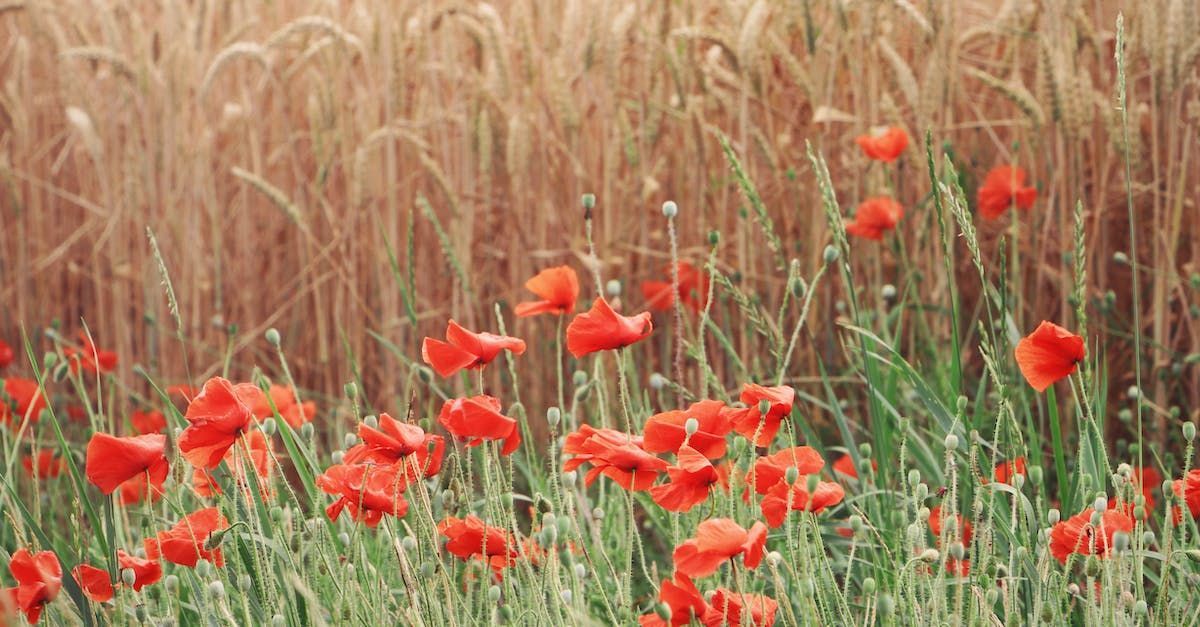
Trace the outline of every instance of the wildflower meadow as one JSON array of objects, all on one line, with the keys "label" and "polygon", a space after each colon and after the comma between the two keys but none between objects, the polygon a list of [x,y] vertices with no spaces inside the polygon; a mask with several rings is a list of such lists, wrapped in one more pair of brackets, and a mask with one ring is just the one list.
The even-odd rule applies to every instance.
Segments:
[{"label": "wildflower meadow", "polygon": [[508,3],[308,2],[97,2],[88,16],[79,2],[0,1],[0,450],[0,625],[1045,625],[1200,625],[1200,469],[1194,468],[1200,391],[1200,132],[1200,9],[1188,2],[988,2],[736,1]]}]

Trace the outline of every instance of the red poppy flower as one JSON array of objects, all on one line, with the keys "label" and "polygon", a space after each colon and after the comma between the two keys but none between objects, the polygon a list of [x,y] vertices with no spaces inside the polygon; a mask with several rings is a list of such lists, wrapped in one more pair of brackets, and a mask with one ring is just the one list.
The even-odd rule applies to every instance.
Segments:
[{"label": "red poppy flower", "polygon": [[755,569],[762,560],[768,528],[761,522],[756,522],[748,531],[730,519],[716,518],[699,523],[695,538],[687,540],[674,549],[673,556],[676,571],[690,577],[705,577],[713,573],[725,562],[741,554],[745,566],[749,569]]},{"label": "red poppy flower", "polygon": [[[1193,469],[1185,476],[1173,482],[1172,488],[1176,496],[1182,498],[1188,510],[1193,518],[1200,518],[1200,469]],[[1175,516],[1176,523],[1182,520],[1182,513],[1176,507]]]},{"label": "red poppy flower", "polygon": [[22,548],[13,553],[9,565],[9,569],[17,583],[16,587],[5,589],[17,609],[24,613],[29,623],[36,623],[45,605],[53,601],[62,589],[62,569],[57,556],[51,551],[42,551],[32,555],[27,548]]},{"label": "red poppy flower", "polygon": [[[726,437],[733,427],[727,407],[722,402],[713,400],[704,400],[692,404],[685,410],[673,410],[653,415],[645,422],[643,449],[652,453],[677,452],[686,442],[689,446],[710,459],[716,459],[725,455],[727,442]],[[698,430],[689,437],[685,429],[687,421],[694,418],[698,424]]]},{"label": "red poppy flower", "polygon": [[688,512],[696,505],[706,500],[713,486],[727,486],[727,472],[722,468],[714,467],[708,458],[686,445],[678,450],[676,464],[667,468],[669,483],[650,488],[650,497],[660,506],[670,511],[681,512]]},{"label": "red poppy flower", "polygon": [[168,385],[165,390],[169,396],[179,396],[185,403],[190,403],[192,399],[200,393],[200,390],[189,385],[185,384]]},{"label": "red poppy flower", "polygon": [[108,373],[116,369],[118,361],[117,353],[97,348],[86,334],[80,332],[79,337],[82,349],[64,348],[64,354],[69,364],[69,369],[72,374],[78,373],[81,369],[94,374]]},{"label": "red poppy flower", "polygon": [[[254,430],[245,434],[245,447],[241,444],[230,448],[224,459],[237,485],[244,486],[247,490],[250,486],[245,469],[247,455],[251,466],[255,471],[261,494],[265,500],[271,496],[272,492],[270,484],[272,469],[271,449],[269,439],[260,431]],[[195,467],[193,471],[193,489],[199,496],[208,497],[221,493],[221,489],[208,468]]]},{"label": "red poppy flower", "polygon": [[12,348],[2,340],[0,340],[0,369],[6,368],[8,366],[15,360],[15,354]]},{"label": "red poppy flower", "polygon": [[788,507],[790,499],[791,511],[804,511],[819,513],[825,509],[841,503],[844,498],[845,492],[841,485],[833,482],[820,481],[814,491],[810,493],[807,488],[807,476],[801,475],[790,488],[785,481],[778,482],[767,491],[760,505],[763,517],[772,528],[782,525],[789,511]]},{"label": "red poppy flower", "polygon": [[[796,390],[788,386],[766,387],[747,382],[743,387],[740,397],[741,402],[748,404],[746,408],[733,411],[731,416],[736,432],[753,441],[756,446],[767,447],[774,438],[780,427],[783,417],[791,414]],[[760,411],[760,404],[763,400],[768,402],[768,409],[765,417]]]},{"label": "red poppy flower", "polygon": [[566,436],[563,453],[574,457],[566,461],[563,469],[570,472],[585,463],[590,463],[592,467],[585,477],[585,485],[591,485],[602,473],[627,490],[640,491],[648,490],[654,483],[659,473],[668,467],[668,463],[643,449],[641,436],[633,436],[610,429],[596,429],[584,423],[579,430]]},{"label": "red poppy flower", "polygon": [[619,349],[637,342],[649,336],[653,328],[650,312],[643,312],[633,316],[623,316],[615,312],[603,298],[597,298],[588,312],[576,316],[567,328],[567,348],[576,359],[601,350]]},{"label": "red poppy flower", "polygon": [[441,436],[428,434],[419,426],[398,421],[383,412],[378,419],[378,429],[361,422],[358,428],[358,437],[363,442],[347,450],[343,461],[348,464],[370,463],[402,466],[406,479],[410,482],[437,475],[440,471],[444,453],[445,443]]},{"label": "red poppy flower", "polygon": [[987,175],[984,182],[977,190],[977,203],[980,214],[987,219],[995,219],[1000,217],[1011,207],[1015,206],[1020,209],[1030,209],[1036,199],[1037,193],[1035,188],[1026,186],[1026,173],[1022,168],[1004,165],[993,168]]},{"label": "red poppy flower", "polygon": [[678,627],[690,624],[693,619],[702,619],[710,608],[691,579],[682,573],[676,572],[672,580],[663,580],[659,592],[659,600],[671,610],[669,621],[665,621],[656,613],[647,614],[639,617],[639,626],[644,627]]},{"label": "red poppy flower", "polygon": [[35,423],[39,420],[41,412],[47,408],[45,396],[41,392],[36,381],[22,378],[11,377],[4,380],[3,396],[0,400],[0,422],[8,423],[15,419],[20,423],[28,415],[30,423]]},{"label": "red poppy flower", "polygon": [[959,577],[968,577],[970,573],[970,559],[959,559],[949,558],[946,562],[946,571],[950,574]]},{"label": "red poppy flower", "polygon": [[765,494],[777,484],[785,482],[785,476],[788,469],[795,466],[799,475],[818,474],[826,463],[816,450],[807,446],[798,446],[782,450],[772,454],[760,457],[755,461],[749,482],[758,494]]},{"label": "red poppy flower", "polygon": [[87,447],[85,474],[89,481],[98,487],[105,494],[112,494],[124,483],[139,477],[159,491],[169,472],[169,464],[165,456],[166,435],[154,434],[126,437],[117,437],[103,433],[94,433]]},{"label": "red poppy flower", "polygon": [[316,413],[316,404],[311,401],[300,402],[294,388],[278,384],[271,384],[266,394],[257,386],[250,384],[237,384],[234,388],[239,397],[250,409],[252,414],[260,420],[274,417],[276,412],[294,429],[299,429],[303,424],[312,420]]},{"label": "red poppy flower", "polygon": [[176,564],[194,568],[199,560],[204,559],[219,567],[224,565],[223,556],[219,547],[207,548],[207,542],[212,534],[229,527],[228,522],[216,507],[211,507],[193,512],[177,523],[171,529],[157,533],[157,537],[144,539],[144,545],[148,558],[152,560],[165,559]]},{"label": "red poppy flower", "polygon": [[565,265],[545,269],[525,282],[524,287],[541,298],[537,301],[520,303],[515,308],[515,314],[519,317],[524,317],[547,313],[562,315],[570,313],[574,310],[580,290],[580,286],[576,272],[570,267]]},{"label": "red poppy flower", "polygon": [[1027,465],[1024,457],[1018,457],[1012,460],[1001,462],[995,466],[993,476],[995,481],[1006,484],[1011,483],[1012,478],[1017,475],[1025,476],[1027,472]]},{"label": "red poppy flower", "polygon": [[1016,359],[1020,370],[1029,384],[1038,392],[1042,392],[1051,385],[1075,372],[1078,365],[1086,356],[1083,338],[1051,322],[1043,321],[1034,331],[1019,342],[1015,350]]},{"label": "red poppy flower", "polygon": [[182,432],[178,443],[180,452],[190,464],[204,468],[214,468],[219,465],[226,453],[251,425],[253,418],[252,410],[239,396],[233,385],[223,378],[215,377],[205,383],[202,392],[189,403],[185,416],[189,426]]},{"label": "red poppy flower", "polygon": [[445,547],[448,552],[463,560],[483,559],[493,571],[497,573],[514,562],[519,553],[517,546],[510,534],[504,529],[488,525],[472,514],[463,519],[452,517],[446,518],[438,524],[438,532],[447,539]]},{"label": "red poppy flower", "polygon": [[[931,533],[940,540],[943,530],[941,505],[930,508],[928,523]],[[955,512],[955,518],[957,522],[958,532],[961,542],[965,545],[969,545],[973,536],[971,523],[967,520],[963,518],[961,514]]]},{"label": "red poppy flower", "polygon": [[57,478],[65,467],[65,461],[57,456],[55,450],[42,448],[38,450],[36,455],[26,455],[22,460],[22,464],[29,476],[43,479]]},{"label": "red poppy flower", "polygon": [[331,520],[336,520],[343,510],[348,509],[352,517],[372,528],[379,524],[385,514],[401,518],[407,513],[408,503],[402,494],[408,485],[397,467],[366,464],[358,465],[337,464],[331,467],[316,479],[316,484],[323,492],[340,497],[327,508],[326,513]]},{"label": "red poppy flower", "polygon": [[130,422],[135,432],[139,434],[150,434],[163,432],[167,425],[166,419],[162,412],[155,410],[134,410],[130,416]]},{"label": "red poppy flower", "polygon": [[[747,623],[756,627],[768,627],[774,624],[779,604],[770,597],[760,594],[734,592],[718,587],[711,600],[710,608],[702,620],[706,627],[722,627],[728,625],[743,625]],[[745,616],[748,610],[750,616]]]},{"label": "red poppy flower", "polygon": [[854,220],[846,223],[845,228],[846,232],[855,236],[877,241],[882,240],[885,232],[895,228],[904,215],[903,207],[895,200],[889,197],[871,197],[859,204],[855,213]]},{"label": "red poppy flower", "polygon": [[495,359],[501,351],[507,350],[516,355],[523,354],[526,348],[525,342],[517,338],[482,332],[478,333],[467,330],[453,320],[449,320],[445,342],[428,337],[424,339],[422,346],[422,360],[443,377],[449,377],[463,369],[474,369],[481,368]]},{"label": "red poppy flower", "polygon": [[[74,568],[72,572],[83,591],[91,600],[101,603],[111,600],[115,593],[115,587],[107,571],[87,564],[80,564]],[[118,548],[117,554],[120,571],[129,570],[134,573],[134,582],[131,587],[136,591],[140,591],[143,587],[158,582],[162,576],[162,567],[158,561],[139,558]],[[122,581],[118,580],[117,585],[122,585]]]},{"label": "red poppy flower", "polygon": [[468,446],[476,446],[487,440],[499,440],[504,442],[500,455],[509,455],[519,447],[521,437],[517,421],[500,413],[501,404],[498,399],[484,394],[472,397],[447,400],[443,405],[438,420],[450,433],[459,438],[466,439]]},{"label": "red poppy flower", "polygon": [[[678,281],[678,297],[681,303],[693,311],[699,313],[706,307],[709,293],[709,277],[690,263],[682,261],[677,263]],[[672,289],[672,281],[652,281],[641,283],[641,290],[649,308],[658,311],[664,311],[672,309],[675,303],[675,295]],[[670,275],[669,265],[665,274]]]},{"label": "red poppy flower", "polygon": [[874,129],[870,134],[857,136],[856,141],[868,159],[886,162],[895,161],[903,152],[907,146],[909,141],[908,135],[902,128],[894,126]]},{"label": "red poppy flower", "polygon": [[[854,479],[858,479],[858,472],[853,460],[852,456],[847,453],[843,453],[831,465],[835,475],[840,475],[846,478]],[[871,465],[873,469],[878,469],[878,464],[875,460],[871,460]]]},{"label": "red poppy flower", "polygon": [[1101,558],[1106,557],[1113,544],[1113,535],[1118,532],[1131,533],[1134,526],[1133,520],[1125,513],[1114,510],[1107,510],[1101,514],[1101,523],[1099,527],[1093,526],[1091,522],[1094,511],[1091,507],[1065,521],[1061,521],[1052,528],[1050,535],[1050,546],[1051,552],[1057,560],[1064,564],[1072,553],[1083,555],[1094,554]]}]

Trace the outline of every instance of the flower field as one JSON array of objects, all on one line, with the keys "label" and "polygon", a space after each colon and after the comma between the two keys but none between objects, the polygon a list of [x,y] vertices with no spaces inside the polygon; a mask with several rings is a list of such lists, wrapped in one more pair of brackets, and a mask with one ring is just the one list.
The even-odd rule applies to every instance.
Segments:
[{"label": "flower field", "polygon": [[[13,625],[1018,625],[1200,625],[1200,468],[1194,468],[1200,373],[1200,220],[1200,46],[1166,37],[1200,23],[1200,10],[1163,1],[1165,54],[1146,51],[1156,13],[1068,3],[1004,3],[988,22],[984,3],[947,7],[851,2],[632,2],[616,13],[587,1],[541,10],[479,3],[418,6],[358,2],[248,8],[240,2],[194,14],[188,3],[115,8],[77,19],[41,1],[0,2],[0,70],[12,70],[0,102],[0,273],[0,626]],[[59,62],[91,66],[95,88],[120,93],[129,107],[99,118],[77,102],[52,115],[46,103],[73,97],[34,41],[52,41]],[[544,24],[583,34],[588,9],[611,31],[577,52]],[[912,70],[924,53],[1011,69]],[[341,106],[386,109],[385,125],[361,139],[362,121]],[[302,114],[270,94],[312,86]],[[138,145],[152,124],[179,124],[180,135]],[[625,104],[589,93],[599,73]],[[71,41],[95,25],[111,45]],[[436,69],[415,82],[399,58]],[[1033,67],[1047,90],[1027,91],[1021,76]],[[160,35],[170,31],[212,54],[185,50]],[[882,57],[863,63],[852,51],[864,40]],[[617,57],[648,69],[643,77],[621,75]],[[956,121],[937,104],[983,116],[976,122]],[[446,106],[398,95],[401,82]],[[593,153],[586,134],[616,145]],[[820,69],[837,88],[820,97]],[[503,139],[488,125],[509,114]],[[611,113],[616,136],[596,130]],[[1065,97],[1087,91],[1095,107]],[[680,93],[657,92],[670,76]]]}]

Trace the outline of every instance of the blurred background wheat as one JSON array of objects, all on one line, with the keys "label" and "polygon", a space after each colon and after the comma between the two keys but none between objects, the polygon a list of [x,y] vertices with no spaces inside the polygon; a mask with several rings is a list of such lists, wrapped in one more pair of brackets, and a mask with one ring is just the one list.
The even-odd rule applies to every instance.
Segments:
[{"label": "blurred background wheat", "polygon": [[[521,282],[546,265],[598,263],[604,279],[621,279],[628,308],[643,306],[637,282],[663,276],[669,257],[661,202],[678,201],[681,256],[699,265],[707,258],[709,231],[721,233],[719,267],[773,311],[788,279],[779,259],[814,268],[829,237],[804,142],[825,154],[843,207],[889,189],[909,210],[898,232],[928,307],[939,307],[951,280],[943,269],[924,153],[925,134],[956,161],[969,195],[989,167],[1020,163],[1039,188],[1038,202],[1016,230],[1010,221],[978,222],[985,255],[1025,293],[1011,331],[1023,334],[1043,318],[1069,320],[1073,208],[1081,200],[1089,247],[1086,263],[1093,346],[1105,346],[1113,396],[1132,384],[1130,264],[1120,262],[1128,240],[1119,110],[1115,107],[1114,20],[1122,9],[1130,26],[1130,139],[1142,274],[1143,331],[1156,406],[1200,407],[1196,290],[1189,287],[1200,242],[1200,40],[1200,9],[1194,0],[1068,0],[980,2],[788,0],[469,2],[379,0],[274,2],[9,0],[0,4],[0,336],[12,341],[56,320],[70,334],[85,322],[99,345],[120,352],[125,376],[138,362],[175,378],[200,378],[231,363],[271,367],[261,333],[277,326],[302,387],[332,393],[357,375],[380,403],[413,369],[379,338],[415,358],[421,337],[439,334],[449,316],[473,328],[496,330],[495,301],[515,336],[550,335],[549,321],[512,321],[510,304],[526,297]],[[915,139],[896,169],[869,165],[852,140],[883,123],[901,125]],[[737,186],[719,143],[726,135],[762,197],[783,250],[776,252]],[[861,246],[852,262],[874,284],[903,283],[897,248]],[[809,338],[830,338],[843,286],[831,279],[813,305]],[[839,359],[840,347],[805,338],[793,362],[800,373]],[[980,320],[974,267],[961,266],[965,347]],[[596,259],[587,259],[580,194],[596,193]],[[526,381],[554,381],[551,360],[523,361]],[[950,338],[948,316],[909,341]],[[732,329],[739,354],[752,354],[754,333]],[[179,312],[173,315],[162,281],[165,268]],[[971,350],[963,361],[978,372],[982,359]],[[553,385],[526,394],[548,401]]]}]

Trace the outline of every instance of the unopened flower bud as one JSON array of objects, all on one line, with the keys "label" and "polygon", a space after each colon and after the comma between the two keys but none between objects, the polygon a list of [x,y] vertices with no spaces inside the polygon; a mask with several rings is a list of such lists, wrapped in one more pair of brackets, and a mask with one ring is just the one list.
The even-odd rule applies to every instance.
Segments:
[{"label": "unopened flower bud", "polygon": [[876,583],[875,579],[871,577],[868,577],[863,580],[863,584],[862,588],[865,595],[871,595],[875,593],[876,589]]},{"label": "unopened flower bud", "polygon": [[581,196],[581,204],[584,209],[590,210],[595,207],[596,199],[595,195],[591,193],[586,193]]},{"label": "unopened flower bud", "polygon": [[833,245],[827,245],[824,250],[823,255],[823,259],[826,264],[830,264],[836,261],[840,254],[838,249]]},{"label": "unopened flower bud", "polygon": [[698,431],[699,427],[699,422],[695,417],[689,418],[685,421],[685,432],[687,436],[693,435]]},{"label": "unopened flower bud", "polygon": [[945,448],[949,451],[955,451],[957,448],[959,443],[958,438],[955,434],[948,434],[944,440],[944,444]]},{"label": "unopened flower bud", "polygon": [[225,593],[223,582],[219,580],[211,582],[208,587],[209,594],[214,598],[218,599],[224,597]]},{"label": "unopened flower bud", "polygon": [[488,590],[488,598],[491,603],[498,603],[501,597],[501,591],[500,587],[496,585],[492,585]]},{"label": "unopened flower bud", "polygon": [[1182,425],[1183,434],[1186,440],[1190,442],[1194,440],[1196,435],[1196,425],[1191,422],[1187,422]]},{"label": "unopened flower bud", "polygon": [[666,378],[659,373],[655,372],[650,375],[648,382],[650,387],[655,390],[661,390],[666,386],[667,382]]},{"label": "unopened flower bud", "polygon": [[621,294],[622,288],[620,281],[612,279],[606,282],[605,290],[609,297],[615,298]]},{"label": "unopened flower bud", "polygon": [[125,568],[121,570],[121,579],[123,583],[127,586],[131,587],[135,584],[136,580],[136,572],[131,568]]},{"label": "unopened flower bud", "polygon": [[261,422],[260,428],[263,434],[269,437],[275,434],[277,430],[277,425],[274,418],[267,418]]},{"label": "unopened flower bud", "polygon": [[352,399],[357,398],[358,394],[358,385],[354,382],[349,382],[344,385],[344,393],[347,398]]},{"label": "unopened flower bud", "polygon": [[676,217],[678,210],[677,204],[673,201],[668,200],[662,204],[662,214],[669,219]]},{"label": "unopened flower bud", "polygon": [[277,329],[272,327],[267,329],[264,335],[267,342],[274,347],[278,347],[281,342],[281,338],[280,333]]}]

